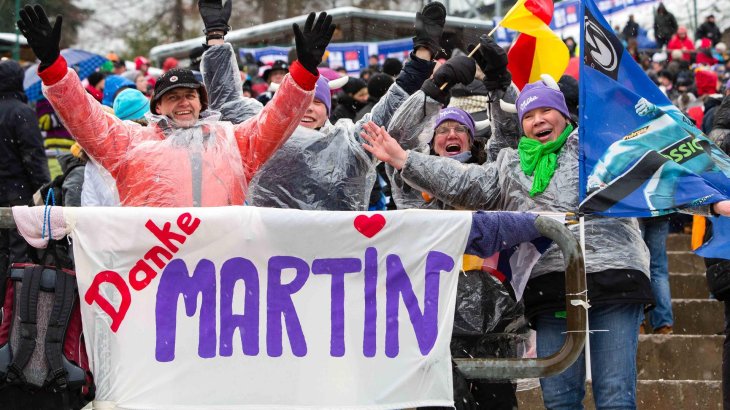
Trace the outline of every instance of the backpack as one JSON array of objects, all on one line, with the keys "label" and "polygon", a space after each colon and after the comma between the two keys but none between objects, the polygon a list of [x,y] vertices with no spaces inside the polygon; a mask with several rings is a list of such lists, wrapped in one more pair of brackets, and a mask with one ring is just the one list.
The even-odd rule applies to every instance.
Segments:
[{"label": "backpack", "polygon": [[[0,274],[0,300],[2,307],[0,318],[0,409],[80,409],[94,398],[95,387],[89,367],[82,329],[79,298],[74,270],[59,267],[65,264],[58,257],[56,247],[58,241],[51,241],[41,264],[13,263],[6,274]],[[55,266],[48,263],[49,254],[54,256]]]}]

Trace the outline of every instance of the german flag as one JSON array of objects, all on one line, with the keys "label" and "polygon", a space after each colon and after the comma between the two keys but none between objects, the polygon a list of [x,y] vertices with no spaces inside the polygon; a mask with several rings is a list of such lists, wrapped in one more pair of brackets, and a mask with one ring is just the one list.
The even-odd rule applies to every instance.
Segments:
[{"label": "german flag", "polygon": [[549,24],[552,18],[554,6],[552,0],[519,0],[510,10],[500,23],[501,26],[521,33],[508,52],[508,69],[512,75],[513,81],[521,91],[526,84],[540,80],[540,74],[550,74],[557,82],[563,74],[568,64],[569,58],[568,48],[558,36],[550,29]]}]

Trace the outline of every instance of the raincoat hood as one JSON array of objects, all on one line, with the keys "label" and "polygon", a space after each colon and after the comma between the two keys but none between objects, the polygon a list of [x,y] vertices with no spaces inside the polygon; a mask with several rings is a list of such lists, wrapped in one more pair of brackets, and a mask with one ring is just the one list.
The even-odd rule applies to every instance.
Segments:
[{"label": "raincoat hood", "polygon": [[24,72],[21,66],[15,60],[8,60],[0,62],[0,93],[15,92],[24,94],[23,84],[24,76]]},{"label": "raincoat hood", "polygon": [[109,107],[113,107],[113,102],[118,90],[125,87],[132,88],[136,88],[135,83],[121,76],[115,75],[110,75],[105,77],[104,94],[103,92],[102,104]]}]

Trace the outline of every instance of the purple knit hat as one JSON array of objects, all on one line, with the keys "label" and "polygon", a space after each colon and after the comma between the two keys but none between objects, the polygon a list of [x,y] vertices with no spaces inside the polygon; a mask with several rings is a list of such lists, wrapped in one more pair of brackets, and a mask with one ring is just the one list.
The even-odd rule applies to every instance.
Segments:
[{"label": "purple knit hat", "polygon": [[566,118],[571,118],[565,100],[564,96],[561,91],[548,87],[542,80],[526,85],[519,95],[516,102],[516,106],[520,124],[525,114],[530,111],[537,108],[543,108],[548,107],[556,110],[563,114]]},{"label": "purple knit hat", "polygon": [[447,107],[440,111],[434,126],[434,131],[441,124],[446,121],[452,120],[457,122],[465,126],[469,129],[470,135],[470,140],[473,140],[475,133],[475,124],[473,119],[470,114],[458,108],[452,107]]},{"label": "purple knit hat", "polygon": [[330,90],[329,81],[324,76],[320,75],[316,83],[314,99],[321,101],[326,107],[328,116],[330,115],[331,103],[331,94]]}]

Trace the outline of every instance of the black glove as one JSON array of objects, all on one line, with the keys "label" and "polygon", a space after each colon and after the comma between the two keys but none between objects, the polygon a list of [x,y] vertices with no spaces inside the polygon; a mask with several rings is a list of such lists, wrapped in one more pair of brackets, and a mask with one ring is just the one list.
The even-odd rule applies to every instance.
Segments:
[{"label": "black glove", "polygon": [[444,5],[438,2],[433,2],[424,6],[422,11],[416,13],[415,32],[415,37],[413,37],[413,44],[414,50],[420,47],[426,47],[435,59],[438,52],[442,50],[440,43],[445,23],[446,11]]},{"label": "black glove", "polygon": [[[445,104],[449,93],[450,88],[459,83],[466,85],[471,83],[474,79],[476,71],[476,64],[473,59],[462,55],[450,59],[440,67],[433,75],[432,79],[425,81],[421,89],[430,97],[440,102]],[[445,83],[446,85],[443,90],[441,88]]]},{"label": "black glove", "polygon": [[319,75],[317,68],[322,61],[325,50],[331,39],[336,26],[332,23],[332,17],[325,12],[321,12],[315,23],[315,13],[310,13],[305,23],[304,30],[300,30],[299,24],[293,23],[293,29],[295,38],[298,61],[311,73],[317,76]]},{"label": "black glove", "polygon": [[27,5],[19,12],[20,18],[17,22],[17,26],[40,61],[39,72],[48,67],[56,61],[60,54],[60,35],[62,23],[62,16],[57,16],[53,27],[52,27],[44,10],[39,4],[34,7]]},{"label": "black glove", "polygon": [[[505,50],[500,46],[490,37],[486,35],[482,35],[479,40],[480,47],[474,55],[474,58],[485,75],[484,84],[489,91],[493,91],[499,89],[505,90],[511,83],[511,75],[507,70],[508,59]],[[474,44],[470,44],[467,50],[471,53],[475,46]]]},{"label": "black glove", "polygon": [[225,35],[230,29],[228,22],[231,15],[232,7],[232,0],[228,0],[224,5],[221,0],[199,0],[198,5],[199,11],[205,27],[203,31],[206,35],[212,31],[222,31]]}]

